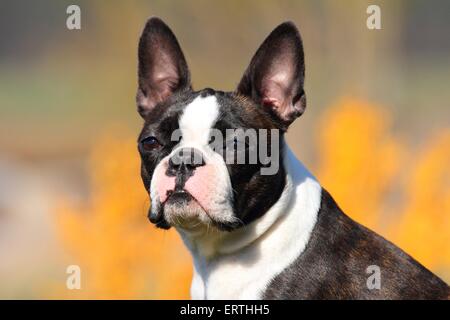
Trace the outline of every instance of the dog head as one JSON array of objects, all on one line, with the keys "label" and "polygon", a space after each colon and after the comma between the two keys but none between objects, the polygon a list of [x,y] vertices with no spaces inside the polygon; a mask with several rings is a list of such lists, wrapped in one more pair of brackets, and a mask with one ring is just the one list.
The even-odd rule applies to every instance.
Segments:
[{"label": "dog head", "polygon": [[262,216],[279,198],[285,185],[285,172],[282,159],[283,135],[292,121],[302,114],[306,106],[304,89],[304,59],[301,38],[295,26],[291,22],[284,23],[273,30],[254,55],[235,92],[224,92],[208,88],[198,91],[192,89],[188,66],[177,39],[167,25],[158,18],[151,18],[147,23],[140,38],[138,54],[139,58],[137,104],[139,113],[146,120],[138,139],[138,148],[142,159],[141,174],[145,187],[151,197],[150,221],[160,228],[175,227],[193,231],[202,229],[211,225],[221,230],[233,230]]}]

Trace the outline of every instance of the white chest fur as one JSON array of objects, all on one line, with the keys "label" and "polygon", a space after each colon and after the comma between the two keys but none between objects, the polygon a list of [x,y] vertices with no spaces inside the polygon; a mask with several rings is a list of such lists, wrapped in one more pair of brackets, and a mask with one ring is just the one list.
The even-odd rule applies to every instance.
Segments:
[{"label": "white chest fur", "polygon": [[[210,235],[194,241],[180,231],[182,237],[192,254],[194,261],[194,274],[191,289],[191,298],[196,299],[260,299],[271,280],[293,262],[303,251],[309,239],[316,221],[321,199],[321,186],[315,179],[295,157],[291,150],[286,145],[285,164],[287,175],[287,181],[286,186],[278,202],[262,217],[247,226],[236,231],[215,237]],[[205,255],[206,251],[214,254]]]}]

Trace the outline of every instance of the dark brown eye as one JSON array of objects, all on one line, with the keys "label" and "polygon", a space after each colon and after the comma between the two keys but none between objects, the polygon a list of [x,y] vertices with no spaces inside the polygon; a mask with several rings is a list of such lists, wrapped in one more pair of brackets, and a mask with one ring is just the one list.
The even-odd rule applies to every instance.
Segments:
[{"label": "dark brown eye", "polygon": [[154,137],[151,136],[146,138],[141,141],[141,144],[144,150],[149,151],[154,150],[160,147],[161,145],[158,140]]}]

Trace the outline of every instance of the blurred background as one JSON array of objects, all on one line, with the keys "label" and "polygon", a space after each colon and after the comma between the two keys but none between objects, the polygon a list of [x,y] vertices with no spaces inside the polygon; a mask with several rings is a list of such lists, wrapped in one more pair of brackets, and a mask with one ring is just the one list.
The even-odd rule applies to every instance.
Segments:
[{"label": "blurred background", "polygon": [[[303,38],[306,57],[307,112],[289,129],[288,141],[298,156],[332,194],[347,214],[391,240],[445,280],[450,283],[450,92],[447,88],[450,78],[450,2],[444,0],[346,1],[345,6],[333,0],[317,1],[105,1],[0,1],[0,298],[61,298],[68,299],[91,298],[158,298],[167,299],[187,298],[192,273],[190,257],[175,231],[156,230],[146,219],[149,201],[140,180],[136,138],[142,125],[134,104],[136,85],[138,38],[147,18],[154,15],[161,17],[169,24],[179,39],[192,73],[194,88],[211,87],[226,90],[234,89],[255,50],[273,28],[287,19],[297,23]],[[381,9],[382,30],[369,30],[366,26],[368,4],[378,4]],[[66,9],[72,3],[81,7],[81,30],[68,30]],[[81,290],[68,290],[66,269],[70,264],[81,267]]]}]

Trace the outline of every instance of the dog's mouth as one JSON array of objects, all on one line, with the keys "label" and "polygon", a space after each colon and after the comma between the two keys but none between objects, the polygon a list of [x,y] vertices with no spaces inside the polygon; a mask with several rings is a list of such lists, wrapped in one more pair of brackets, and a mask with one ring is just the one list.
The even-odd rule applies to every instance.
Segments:
[{"label": "dog's mouth", "polygon": [[194,200],[195,200],[193,196],[190,193],[183,189],[180,189],[176,190],[171,190],[167,191],[167,196],[166,200],[161,204],[165,205],[168,202],[188,202]]},{"label": "dog's mouth", "polygon": [[207,212],[195,198],[192,194],[185,190],[180,188],[167,191],[167,195],[164,201],[159,206],[159,210],[156,212],[149,212],[149,220],[157,226],[164,229],[168,229],[173,226],[190,229],[192,227],[201,225],[204,220],[210,218]]},{"label": "dog's mouth", "polygon": [[196,206],[200,207],[202,211],[204,211],[207,215],[207,211],[193,195],[187,191],[183,189],[178,189],[174,190],[171,190],[167,191],[167,196],[165,200],[162,204],[162,206],[170,205],[174,205],[182,207],[191,206]]},{"label": "dog's mouth", "polygon": [[236,228],[239,225],[235,223],[227,223],[219,221],[212,216],[191,193],[183,189],[177,189],[173,190],[167,191],[167,196],[164,202],[161,203],[157,212],[149,212],[149,220],[158,227],[164,229],[168,229],[172,226],[182,228],[182,229],[194,231],[211,225],[222,231],[230,231]]}]

